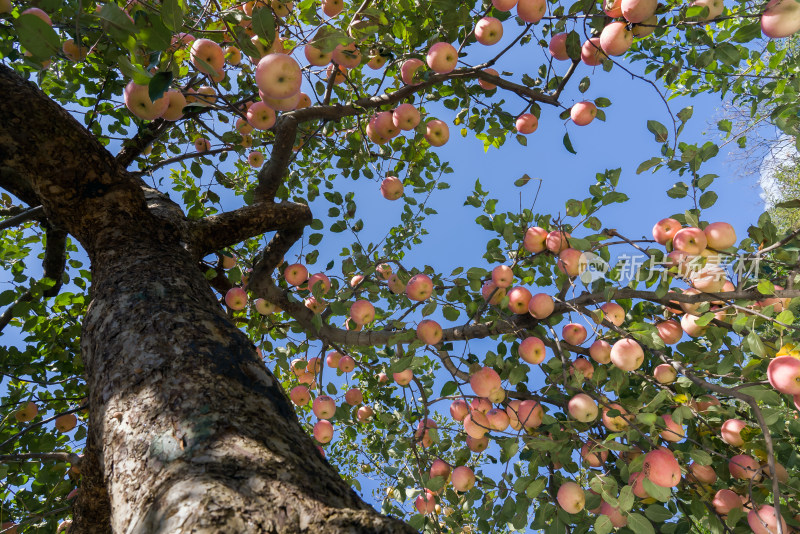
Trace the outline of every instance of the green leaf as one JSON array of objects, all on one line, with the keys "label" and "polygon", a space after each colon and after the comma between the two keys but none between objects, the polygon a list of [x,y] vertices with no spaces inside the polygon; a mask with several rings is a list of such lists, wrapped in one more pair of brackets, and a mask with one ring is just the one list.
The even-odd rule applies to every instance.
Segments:
[{"label": "green leaf", "polygon": [[576,154],[576,152],[573,147],[568,133],[565,133],[562,141],[564,146],[570,153],[575,154]]},{"label": "green leaf", "polygon": [[729,43],[724,42],[718,44],[715,48],[715,52],[718,58],[725,64],[733,66],[739,63],[741,59],[741,55],[736,46]]},{"label": "green leaf", "polygon": [[173,77],[172,71],[166,71],[164,72],[160,72],[154,75],[150,80],[148,84],[148,91],[150,99],[153,102],[161,98],[168,89],[172,81]]},{"label": "green leaf", "polygon": [[643,478],[643,486],[646,492],[652,497],[662,502],[667,502],[671,500],[672,496],[670,488],[666,488],[655,484],[647,478]]},{"label": "green leaf", "polygon": [[525,173],[522,177],[514,181],[514,185],[518,187],[524,186],[526,184],[531,180],[530,176],[526,174]]},{"label": "green leaf", "polygon": [[19,38],[20,44],[36,58],[46,59],[57,53],[61,47],[61,42],[59,37],[53,28],[48,24],[35,15],[29,14],[25,14],[14,20],[14,26]]},{"label": "green leaf", "polygon": [[316,34],[313,40],[310,44],[324,53],[331,53],[339,44],[346,45],[353,41],[353,40],[340,30],[323,26]]},{"label": "green leaf", "polygon": [[130,17],[116,3],[110,2],[105,4],[97,15],[97,16],[125,34],[132,35],[136,33],[137,29]]},{"label": "green leaf", "polygon": [[669,510],[663,506],[655,504],[649,506],[645,510],[645,516],[649,519],[654,522],[663,522],[673,517],[674,514]]},{"label": "green leaf", "polygon": [[580,34],[573,30],[568,33],[566,41],[566,50],[569,57],[574,60],[581,60],[581,47],[582,47]]},{"label": "green leaf", "polygon": [[661,163],[663,158],[657,157],[653,157],[641,163],[636,170],[636,174],[640,174],[645,171]]},{"label": "green leaf", "polygon": [[770,295],[774,294],[775,289],[774,284],[770,281],[766,279],[762,279],[758,281],[757,289],[761,294],[766,295]]},{"label": "green leaf", "polygon": [[611,102],[608,98],[604,97],[599,97],[594,100],[595,105],[599,108],[603,108],[611,106]]},{"label": "green leaf", "polygon": [[252,17],[252,29],[259,37],[265,40],[271,45],[275,38],[275,20],[271,9],[264,7],[260,7],[253,10]]},{"label": "green leaf", "polygon": [[161,10],[161,18],[164,25],[173,32],[177,32],[183,25],[183,12],[180,4],[180,0],[163,0]]},{"label": "green leaf", "polygon": [[659,122],[654,120],[647,120],[647,129],[652,133],[653,133],[656,141],[662,143],[666,142],[668,138],[668,132],[665,126]]},{"label": "green leaf", "polygon": [[608,516],[600,514],[596,519],[594,523],[594,530],[596,534],[609,534],[614,528]]},{"label": "green leaf", "polygon": [[133,65],[126,56],[119,56],[117,59],[117,65],[121,72],[136,83],[140,85],[149,85],[149,82],[152,76],[148,72],[138,65]]},{"label": "green leaf", "polygon": [[700,196],[699,202],[699,206],[704,209],[709,208],[715,204],[718,197],[716,193],[712,191],[707,191]]},{"label": "green leaf", "polygon": [[650,521],[642,515],[637,513],[632,513],[627,516],[628,522],[628,528],[637,534],[655,534],[655,531]]}]

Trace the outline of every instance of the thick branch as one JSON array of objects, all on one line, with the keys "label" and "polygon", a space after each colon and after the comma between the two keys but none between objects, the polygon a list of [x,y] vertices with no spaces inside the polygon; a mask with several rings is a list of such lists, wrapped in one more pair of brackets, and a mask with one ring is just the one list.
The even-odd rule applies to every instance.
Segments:
[{"label": "thick branch", "polygon": [[301,228],[310,223],[312,218],[310,209],[306,205],[291,203],[258,203],[250,206],[245,206],[235,210],[195,221],[190,223],[190,232],[193,237],[191,245],[199,258],[211,253],[249,238],[270,231],[293,228]]},{"label": "thick branch", "polygon": [[53,228],[49,228],[46,232],[46,245],[43,263],[44,277],[54,280],[55,284],[43,292],[44,296],[49,298],[58,295],[63,282],[63,275],[66,264],[66,247],[67,233],[61,229]]},{"label": "thick branch", "polygon": [[30,453],[16,454],[0,455],[0,463],[10,463],[25,462],[33,460],[51,461],[62,462],[67,462],[74,465],[80,464],[80,456],[74,453],[66,452],[54,452],[50,453]]},{"label": "thick branch", "polygon": [[270,159],[258,174],[258,184],[255,190],[255,199],[260,202],[272,202],[287,171],[291,158],[295,141],[298,123],[296,119],[289,114],[281,116],[275,128],[276,136],[273,145]]},{"label": "thick branch", "polygon": [[0,222],[0,231],[36,219],[44,214],[44,210],[41,206],[37,206]]}]

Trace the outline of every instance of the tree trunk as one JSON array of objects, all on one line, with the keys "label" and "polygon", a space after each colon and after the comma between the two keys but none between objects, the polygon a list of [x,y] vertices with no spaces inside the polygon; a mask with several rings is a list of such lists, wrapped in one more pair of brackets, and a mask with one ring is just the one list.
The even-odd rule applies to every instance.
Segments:
[{"label": "tree trunk", "polygon": [[89,394],[89,429],[81,486],[71,532],[94,533],[311,533],[414,532],[406,524],[380,515],[363,502],[318,452],[312,440],[303,431],[281,387],[258,356],[252,343],[225,315],[198,266],[174,206],[147,206],[141,183],[117,167],[113,158],[74,119],[30,84],[24,83],[9,69],[0,64],[0,90],[10,95],[0,106],[0,186],[35,196],[50,219],[79,239],[90,256],[92,267],[92,297],[82,329],[82,354]]}]

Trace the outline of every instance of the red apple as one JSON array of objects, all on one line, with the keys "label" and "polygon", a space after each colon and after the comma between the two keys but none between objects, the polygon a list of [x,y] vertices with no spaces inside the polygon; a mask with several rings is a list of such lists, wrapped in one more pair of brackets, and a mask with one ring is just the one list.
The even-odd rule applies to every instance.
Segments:
[{"label": "red apple", "polygon": [[588,423],[594,421],[598,415],[598,407],[595,401],[590,397],[583,393],[579,393],[571,398],[568,403],[568,409],[570,416],[580,422]]},{"label": "red apple", "polygon": [[450,409],[450,413],[453,418],[458,421],[463,421],[465,417],[469,414],[469,407],[465,400],[461,399],[457,399],[451,403]]},{"label": "red apple", "polygon": [[586,65],[593,66],[598,66],[608,57],[601,47],[599,37],[592,37],[583,43],[581,50],[581,59]]},{"label": "red apple", "polygon": [[628,28],[626,22],[616,21],[609,24],[603,28],[600,37],[600,43],[601,47],[606,54],[610,56],[619,56],[623,54],[632,46],[633,40],[633,34]]},{"label": "red apple", "polygon": [[394,110],[392,114],[393,122],[396,127],[402,130],[409,131],[415,129],[420,122],[420,113],[411,103],[403,103]]},{"label": "red apple", "polygon": [[365,422],[371,418],[374,414],[374,410],[368,406],[361,406],[357,411],[357,418],[359,422]]},{"label": "red apple", "polygon": [[331,61],[332,55],[331,53],[324,53],[319,49],[308,43],[304,48],[304,53],[307,60],[311,65],[320,67],[328,65]]},{"label": "red apple", "polygon": [[660,437],[666,441],[671,442],[678,442],[684,439],[686,436],[685,430],[682,425],[675,422],[669,414],[661,415],[661,418],[666,428],[660,432]]},{"label": "red apple", "polygon": [[517,14],[522,20],[528,23],[536,23],[540,21],[546,12],[546,8],[547,4],[546,0],[518,0],[517,7]]},{"label": "red apple", "polygon": [[532,253],[538,253],[547,249],[546,242],[548,232],[544,229],[540,227],[530,227],[526,232],[523,242],[523,247],[528,251]]},{"label": "red apple", "polygon": [[509,266],[505,265],[501,265],[496,267],[492,270],[492,282],[494,282],[497,287],[504,288],[508,287],[512,284],[514,276],[512,270]]},{"label": "red apple", "polygon": [[559,253],[557,263],[558,269],[569,277],[573,278],[580,275],[587,268],[587,260],[582,252],[573,248],[566,248]]},{"label": "red apple", "polygon": [[623,17],[631,23],[640,23],[653,16],[655,13],[657,6],[657,0],[621,0],[620,4]]},{"label": "red apple", "polygon": [[761,26],[762,32],[766,37],[773,38],[778,38],[789,37],[800,30],[800,7],[796,1],[782,0],[771,0],[767,5],[761,17]]},{"label": "red apple", "polygon": [[126,86],[123,94],[125,105],[131,113],[143,120],[154,120],[160,117],[167,111],[170,101],[168,97],[163,96],[154,102],[150,101],[148,85],[139,85],[131,81]]},{"label": "red apple", "polygon": [[492,6],[499,11],[505,12],[510,11],[513,7],[517,5],[517,0],[492,0]]},{"label": "red apple", "polygon": [[406,286],[406,294],[410,300],[419,301],[427,300],[432,295],[433,289],[433,282],[426,274],[417,274],[410,279]]},{"label": "red apple", "polygon": [[355,368],[355,360],[350,356],[342,356],[339,361],[337,366],[338,370],[343,373],[347,373],[352,372]]},{"label": "red apple", "polygon": [[522,134],[529,134],[535,132],[538,126],[538,120],[535,115],[530,113],[526,113],[521,115],[516,119],[515,126],[517,131]]},{"label": "red apple", "polygon": [[717,478],[716,472],[712,465],[704,466],[693,463],[688,466],[689,473],[699,482],[705,484],[712,484],[716,482]]},{"label": "red apple", "polygon": [[402,386],[406,386],[412,381],[413,377],[413,372],[411,369],[407,369],[397,373],[393,373],[393,378],[396,383]]},{"label": "red apple", "polygon": [[498,373],[491,368],[487,367],[482,367],[481,369],[470,376],[470,385],[477,396],[488,398],[491,402],[500,402],[495,398],[499,397],[501,401],[505,395],[502,386],[501,378]]},{"label": "red apple", "polygon": [[[543,410],[541,406],[537,401],[531,400],[524,400],[519,404],[515,415],[518,421],[526,428],[537,428],[542,424]],[[509,417],[513,421],[511,414],[509,413]]]},{"label": "red apple", "polygon": [[570,117],[573,122],[574,123],[579,126],[583,126],[587,125],[593,121],[597,114],[597,110],[596,106],[593,102],[583,101],[584,102],[579,102],[573,105],[570,111]]},{"label": "red apple", "polygon": [[332,418],[336,410],[336,404],[333,398],[327,395],[320,395],[314,399],[312,406],[313,413],[320,419],[328,419]]},{"label": "red apple", "polygon": [[674,487],[679,484],[681,477],[681,471],[680,466],[673,453],[665,448],[661,447],[647,453],[644,458],[643,467],[642,471],[649,480],[655,484],[662,487]]},{"label": "red apple", "polygon": [[430,345],[435,345],[441,342],[443,334],[441,326],[435,321],[428,319],[419,322],[416,330],[417,338],[424,343]]},{"label": "red apple", "polygon": [[589,353],[591,358],[598,363],[603,364],[611,363],[610,362],[611,345],[607,342],[603,340],[595,340],[589,348]]},{"label": "red apple", "polygon": [[600,307],[604,314],[604,318],[614,325],[618,327],[622,325],[626,316],[626,312],[619,304],[612,302],[607,302]]},{"label": "red apple", "polygon": [[703,231],[695,227],[681,228],[673,237],[673,247],[677,250],[692,255],[699,255],[707,246],[707,239]]},{"label": "red apple", "polygon": [[[613,432],[623,432],[629,425],[629,419],[631,418],[631,414],[618,403],[612,403],[602,409],[602,422],[606,428]],[[612,417],[607,414],[611,410],[616,410],[620,412],[620,415]]]},{"label": "red apple", "polygon": [[545,346],[542,340],[536,337],[527,337],[520,343],[518,351],[520,357],[526,362],[532,364],[539,364],[545,359],[546,353]]},{"label": "red apple", "polygon": [[287,99],[299,94],[302,81],[301,69],[295,60],[290,55],[273,53],[265,56],[258,63],[255,75],[256,83],[260,92],[272,99]]},{"label": "red apple", "polygon": [[667,320],[657,323],[656,326],[659,336],[663,340],[665,344],[675,344],[683,337],[683,331],[679,323],[673,320]]},{"label": "red apple", "polygon": [[285,269],[283,274],[285,279],[289,285],[299,286],[305,283],[308,278],[308,270],[301,264],[292,264]]},{"label": "red apple", "polygon": [[453,471],[451,477],[452,483],[455,490],[461,492],[469,491],[474,485],[476,481],[476,478],[472,470],[466,466],[457,466]]},{"label": "red apple", "polygon": [[441,74],[445,74],[450,72],[455,69],[458,59],[458,55],[457,51],[451,44],[444,42],[439,42],[431,46],[428,51],[426,59],[429,67],[435,72]]},{"label": "red apple", "polygon": [[573,514],[579,513],[585,507],[585,496],[584,491],[576,482],[564,482],[559,488],[557,494],[557,500],[562,509],[568,513]]},{"label": "red apple", "polygon": [[677,371],[672,365],[668,364],[659,364],[654,370],[653,374],[656,381],[662,384],[669,384],[674,383],[677,377]]},{"label": "red apple", "polygon": [[555,304],[551,296],[545,293],[539,293],[532,296],[528,304],[528,312],[535,318],[540,320],[545,319],[553,313]]},{"label": "red apple", "polygon": [[[490,91],[496,89],[496,85],[488,81],[479,78],[478,82],[480,87],[486,91]],[[494,69],[490,68],[482,69],[482,72],[495,76],[499,76],[499,73]]]},{"label": "red apple", "polygon": [[723,0],[696,0],[690,5],[692,6],[707,7],[709,11],[705,17],[698,17],[702,20],[706,21],[711,20],[716,18],[723,13],[724,7]]},{"label": "red apple", "polygon": [[190,51],[191,60],[196,69],[201,72],[213,76],[217,76],[223,72],[224,60],[224,53],[221,47],[215,42],[205,38],[194,40]]},{"label": "red apple", "polygon": [[561,33],[553,36],[552,37],[549,44],[549,51],[556,60],[566,60],[570,59],[566,47],[567,33]]},{"label": "red apple", "polygon": [[225,297],[225,302],[227,306],[233,310],[243,310],[247,305],[248,298],[244,289],[239,287],[233,287],[227,291]]},{"label": "red apple", "polygon": [[346,45],[338,44],[332,53],[332,60],[337,64],[349,69],[357,67],[361,62],[361,52],[356,46],[355,42]]},{"label": "red apple", "polygon": [[626,526],[628,521],[626,516],[622,515],[618,508],[614,507],[607,503],[608,502],[602,501],[600,508],[600,515],[606,515],[614,527],[619,528]]},{"label": "red apple", "polygon": [[[748,523],[754,534],[778,534],[778,516],[773,506],[764,504],[757,508],[749,511],[747,517]],[[780,516],[782,532],[787,533],[788,529],[786,521]]]},{"label": "red apple", "polygon": [[744,445],[744,441],[741,435],[741,431],[747,426],[745,421],[737,419],[728,419],[722,424],[720,432],[722,440],[731,445],[736,447],[740,447]]},{"label": "red apple", "polygon": [[483,284],[481,291],[482,296],[485,301],[489,300],[489,304],[494,305],[498,305],[506,294],[506,290],[498,287],[494,282],[488,281]]},{"label": "red apple", "polygon": [[666,245],[682,227],[680,223],[676,220],[671,218],[665,218],[655,224],[652,231],[653,237],[659,244]]},{"label": "red apple", "polygon": [[788,355],[776,357],[770,361],[767,371],[767,376],[770,383],[775,389],[781,393],[791,395],[796,395],[800,394],[800,359]]},{"label": "red apple", "polygon": [[337,351],[331,351],[326,356],[326,363],[328,367],[336,369],[343,355]]},{"label": "red apple", "polygon": [[355,406],[363,402],[363,395],[361,391],[357,388],[350,388],[345,394],[345,400],[350,406]]},{"label": "red apple", "polygon": [[569,323],[562,328],[562,337],[568,344],[579,346],[587,339],[587,332],[584,326],[574,323]]},{"label": "red apple", "polygon": [[307,405],[310,401],[310,394],[309,389],[305,386],[301,385],[299,386],[295,386],[290,392],[290,398],[294,404],[299,406],[303,406]]},{"label": "red apple", "polygon": [[575,374],[579,371],[583,376],[583,380],[591,380],[594,373],[594,367],[586,358],[582,357],[578,357],[571,365],[570,370],[571,375]]},{"label": "red apple", "polygon": [[449,129],[446,123],[437,119],[432,119],[426,123],[426,129],[425,138],[432,146],[437,147],[443,146],[449,139]]},{"label": "red apple", "polygon": [[56,430],[62,433],[68,432],[72,430],[76,427],[77,423],[77,417],[74,413],[70,413],[56,417],[55,422],[55,426]]},{"label": "red apple", "polygon": [[610,353],[610,360],[615,366],[625,371],[632,371],[638,369],[642,364],[644,360],[644,353],[641,345],[633,339],[625,338],[616,342],[612,347]]},{"label": "red apple", "polygon": [[758,481],[761,477],[761,468],[759,463],[753,458],[747,455],[736,455],[731,458],[728,465],[730,474],[735,478],[743,480],[753,480]]},{"label": "red apple", "polygon": [[334,429],[332,424],[327,420],[322,419],[316,422],[313,428],[313,434],[315,439],[320,443],[328,443],[332,440]]},{"label": "red apple", "polygon": [[739,495],[729,489],[722,489],[717,491],[711,503],[717,513],[723,516],[727,515],[732,509],[736,508],[741,509],[743,505]]},{"label": "red apple", "polygon": [[421,60],[416,58],[412,58],[405,61],[402,65],[400,70],[402,82],[407,85],[411,85],[414,80],[414,76],[418,69],[424,65],[424,64]]},{"label": "red apple", "polygon": [[494,17],[482,17],[477,23],[475,27],[474,32],[477,41],[482,44],[488,46],[493,45],[500,41],[503,35],[503,26],[501,21]]},{"label": "red apple", "polygon": [[32,401],[28,401],[24,406],[16,411],[14,415],[17,422],[28,422],[34,419],[38,413],[38,407],[36,403]]},{"label": "red apple", "polygon": [[531,299],[530,291],[525,288],[517,286],[508,291],[509,304],[508,302],[509,310],[516,314],[523,314],[528,312],[528,306]]},{"label": "red apple", "polygon": [[499,431],[501,432],[506,430],[510,423],[510,419],[505,410],[498,408],[493,408],[485,414],[489,423],[489,427],[493,430]]},{"label": "red apple", "polygon": [[587,442],[580,448],[580,455],[584,462],[591,467],[600,467],[606,462],[608,455],[608,450],[600,448],[595,442]]}]

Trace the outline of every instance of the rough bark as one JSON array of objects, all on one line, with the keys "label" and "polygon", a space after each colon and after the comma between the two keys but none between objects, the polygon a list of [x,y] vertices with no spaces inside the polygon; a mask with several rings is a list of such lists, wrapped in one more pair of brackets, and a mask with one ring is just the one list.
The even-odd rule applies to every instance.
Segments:
[{"label": "rough bark", "polygon": [[8,97],[0,101],[0,186],[42,204],[49,219],[78,239],[88,252],[92,265],[92,298],[84,321],[81,344],[89,395],[89,432],[72,532],[171,533],[413,532],[407,524],[379,515],[358,497],[319,453],[299,423],[282,390],[245,335],[227,319],[197,266],[192,250],[208,243],[191,243],[191,226],[165,198],[145,189],[78,122],[36,88],[0,64],[0,90]]}]

